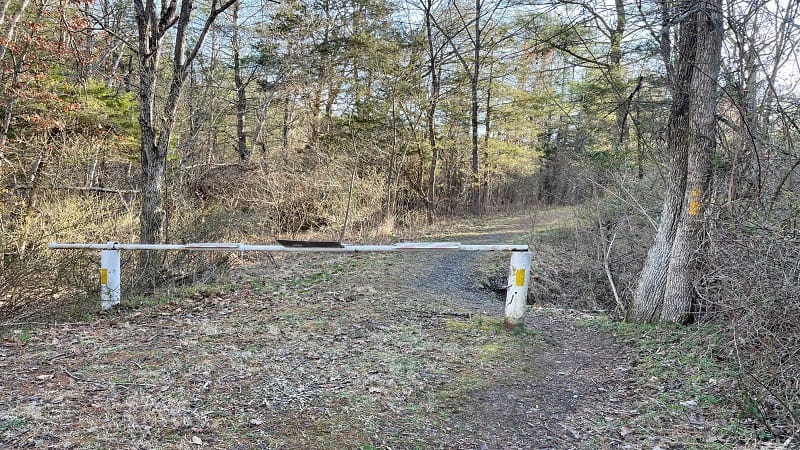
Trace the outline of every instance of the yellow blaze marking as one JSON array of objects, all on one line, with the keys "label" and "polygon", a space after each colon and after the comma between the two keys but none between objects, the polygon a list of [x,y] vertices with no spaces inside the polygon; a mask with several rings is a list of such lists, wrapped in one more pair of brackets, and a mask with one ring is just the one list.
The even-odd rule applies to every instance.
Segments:
[{"label": "yellow blaze marking", "polygon": [[700,214],[701,205],[700,201],[696,200],[691,200],[689,203],[689,207],[688,214],[691,216],[696,216]]},{"label": "yellow blaze marking", "polygon": [[100,274],[101,284],[105,285],[108,284],[108,269],[104,268],[101,268],[100,270]]},{"label": "yellow blaze marking", "polygon": [[519,287],[523,286],[525,281],[525,269],[517,269],[515,272],[515,285]]},{"label": "yellow blaze marking", "polygon": [[700,191],[698,190],[692,190],[691,192],[691,196],[694,197],[699,197],[700,195]]}]

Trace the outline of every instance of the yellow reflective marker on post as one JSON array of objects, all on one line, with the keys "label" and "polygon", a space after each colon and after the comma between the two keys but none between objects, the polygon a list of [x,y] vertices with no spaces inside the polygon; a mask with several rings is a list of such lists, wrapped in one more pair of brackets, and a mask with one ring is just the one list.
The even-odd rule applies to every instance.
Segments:
[{"label": "yellow reflective marker on post", "polygon": [[517,251],[512,253],[510,265],[510,269],[508,273],[508,288],[506,294],[505,315],[504,324],[507,329],[513,329],[524,324],[524,317],[527,307],[528,275],[531,265],[531,251]]},{"label": "yellow reflective marker on post", "polygon": [[[101,283],[101,303],[102,309],[106,310],[116,305],[120,304],[121,296],[120,273],[120,260],[119,249],[104,249],[101,253],[100,273]],[[110,241],[107,245],[112,247],[117,244]]]},{"label": "yellow reflective marker on post", "polygon": [[519,287],[524,286],[525,280],[525,269],[517,269],[515,272],[515,285]]}]

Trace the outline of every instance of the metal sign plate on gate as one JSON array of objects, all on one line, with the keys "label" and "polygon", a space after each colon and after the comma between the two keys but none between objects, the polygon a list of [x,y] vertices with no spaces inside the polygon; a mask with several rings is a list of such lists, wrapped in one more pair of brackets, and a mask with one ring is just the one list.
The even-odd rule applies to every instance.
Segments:
[{"label": "metal sign plate on gate", "polygon": [[298,240],[276,239],[278,243],[285,247],[289,247],[316,248],[345,248],[340,242],[334,241],[306,241]]}]

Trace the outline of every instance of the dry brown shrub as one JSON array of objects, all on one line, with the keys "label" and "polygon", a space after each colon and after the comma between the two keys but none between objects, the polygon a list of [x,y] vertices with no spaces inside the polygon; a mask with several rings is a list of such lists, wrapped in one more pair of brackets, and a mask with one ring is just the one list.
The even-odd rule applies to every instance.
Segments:
[{"label": "dry brown shrub", "polygon": [[800,294],[800,234],[795,226],[790,226],[795,214],[785,215],[781,218],[761,210],[724,218],[711,229],[705,275],[700,284],[705,320],[721,324],[731,337],[727,356],[739,365],[742,385],[746,397],[742,400],[745,411],[760,422],[775,438],[786,438],[800,428],[800,383],[797,376],[800,370]]},{"label": "dry brown shrub", "polygon": [[535,261],[531,287],[537,299],[550,303],[578,309],[604,310],[611,315],[622,318],[632,297],[639,271],[654,233],[652,211],[657,203],[655,198],[635,199],[630,192],[641,192],[648,180],[638,180],[633,183],[610,183],[606,186],[595,185],[596,198],[573,207],[572,216],[568,223],[540,231],[534,240]]},{"label": "dry brown shrub", "polygon": [[[408,215],[399,216],[383,214],[380,180],[368,173],[354,177],[352,191],[350,187],[351,172],[318,168],[313,170],[294,172],[272,170],[270,166],[257,161],[229,163],[196,166],[181,174],[183,190],[172,191],[167,241],[172,243],[217,242],[271,243],[278,237],[338,240],[344,225],[350,196],[350,209],[344,241],[370,240],[378,236],[378,230],[393,230],[398,220],[408,220]],[[208,252],[159,252],[163,278],[158,283],[164,286],[189,284],[208,281],[225,272],[230,264],[229,254]],[[129,262],[123,261],[123,273],[136,273],[134,257]],[[125,290],[135,288],[139,283],[135,276],[123,280]]]},{"label": "dry brown shrub", "polygon": [[41,167],[19,154],[14,160],[15,165],[2,176],[3,193],[0,211],[0,252],[4,256],[0,265],[0,322],[41,321],[60,320],[79,317],[99,307],[98,257],[95,252],[53,251],[46,247],[49,242],[93,242],[128,240],[133,233],[136,217],[133,212],[130,195],[114,188],[95,189],[92,185],[85,186],[84,170],[75,168],[75,154],[68,158],[57,151],[42,155],[42,163],[47,169],[26,170],[25,167]]},{"label": "dry brown shrub", "polygon": [[22,258],[0,267],[0,316],[0,328],[31,322],[55,322],[80,318],[89,313],[96,311],[99,306],[99,288],[96,259],[85,252],[71,252],[67,254],[55,255],[48,249],[35,248],[31,250]]},{"label": "dry brown shrub", "polygon": [[12,323],[26,322],[57,321],[80,317],[99,307],[98,258],[90,252],[73,251],[69,252],[54,251],[47,248],[48,243],[64,235],[65,228],[85,231],[91,228],[86,222],[71,223],[67,217],[61,217],[60,228],[51,222],[57,208],[48,208],[49,214],[28,216],[16,226],[4,227],[1,242],[4,255],[0,271],[0,326]]},{"label": "dry brown shrub", "polygon": [[[220,212],[232,215],[235,220],[229,227],[232,234],[262,238],[279,235],[293,235],[309,231],[326,232],[333,237],[343,227],[350,191],[350,173],[344,169],[338,170],[320,168],[305,172],[278,172],[254,163],[249,165],[235,164],[221,165],[195,175],[195,179],[189,183],[204,209],[212,216]],[[353,185],[349,221],[348,226],[357,233],[377,228],[383,220],[380,181],[371,176],[362,177],[356,176]]]}]

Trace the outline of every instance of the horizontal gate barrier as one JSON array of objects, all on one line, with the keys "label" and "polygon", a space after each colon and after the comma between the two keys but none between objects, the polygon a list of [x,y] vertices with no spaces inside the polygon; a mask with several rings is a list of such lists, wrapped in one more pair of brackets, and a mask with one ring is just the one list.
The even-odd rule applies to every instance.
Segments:
[{"label": "horizontal gate barrier", "polygon": [[500,244],[463,244],[455,242],[435,242],[399,243],[388,245],[353,245],[327,241],[297,241],[279,240],[279,245],[254,245],[239,243],[146,244],[109,242],[104,244],[100,243],[49,243],[49,249],[70,249],[101,250],[100,274],[101,288],[101,304],[103,309],[108,309],[120,303],[121,289],[120,250],[140,251],[151,250],[263,252],[315,252],[346,253],[424,251],[512,251],[505,307],[505,325],[511,328],[521,325],[524,320],[531,263],[531,255],[528,245]]}]

